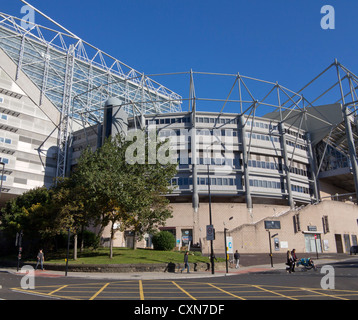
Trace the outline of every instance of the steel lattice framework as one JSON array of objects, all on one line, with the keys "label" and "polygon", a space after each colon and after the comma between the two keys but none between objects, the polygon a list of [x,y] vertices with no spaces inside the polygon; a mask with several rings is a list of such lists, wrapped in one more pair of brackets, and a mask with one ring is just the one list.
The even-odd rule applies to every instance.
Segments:
[{"label": "steel lattice framework", "polygon": [[[137,71],[86,42],[36,9],[31,7],[60,29],[46,27],[33,23],[27,28],[22,28],[22,20],[8,14],[0,13],[0,47],[13,61],[17,67],[17,77],[22,70],[35,84],[41,92],[40,105],[45,96],[59,109],[61,117],[59,127],[57,176],[64,176],[68,144],[73,129],[71,124],[76,121],[84,127],[95,124],[102,123],[105,103],[109,97],[116,97],[122,102],[121,106],[129,115],[133,115],[181,112],[182,104],[189,103],[188,110],[194,114],[203,103],[205,110],[211,102],[221,107],[220,112],[230,111],[255,119],[255,117],[267,117],[306,131],[318,138],[313,137],[312,146],[320,141],[337,149],[349,157],[355,182],[356,192],[358,192],[357,135],[358,77],[336,60],[300,90],[296,92],[290,90],[278,83],[258,79],[237,74],[216,74],[190,71],[175,74],[188,74],[190,80],[188,97],[184,98],[153,80],[154,75],[149,76]],[[225,96],[217,99],[200,96],[196,79],[202,76],[217,76],[229,79],[229,84]],[[319,106],[333,104],[339,112],[339,122],[321,112]],[[331,72],[328,81],[324,81],[324,86],[315,87],[316,84]],[[315,123],[322,129],[319,133],[315,132]],[[250,153],[251,141],[248,142],[248,152]],[[319,173],[320,163],[318,167],[316,179]]]},{"label": "steel lattice framework", "polygon": [[67,151],[67,146],[72,129],[71,125],[73,120],[77,120],[84,126],[103,122],[103,107],[108,97],[116,97],[120,99],[126,112],[130,115],[152,113],[181,112],[181,97],[174,92],[81,39],[53,21],[61,30],[56,30],[36,24],[31,24],[26,30],[22,25],[22,19],[0,12],[0,46],[17,66],[16,79],[21,69],[34,83],[41,91],[40,106],[44,95],[57,107],[61,114],[59,127],[57,176],[64,176]]}]

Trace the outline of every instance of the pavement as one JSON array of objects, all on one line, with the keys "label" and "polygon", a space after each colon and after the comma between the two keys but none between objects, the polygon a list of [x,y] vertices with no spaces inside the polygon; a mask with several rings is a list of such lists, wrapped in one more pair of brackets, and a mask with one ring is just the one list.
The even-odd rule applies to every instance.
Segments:
[{"label": "pavement", "polygon": [[[271,260],[269,254],[241,254],[240,261],[240,269],[229,268],[228,273],[224,270],[216,270],[213,275],[211,271],[183,272],[143,272],[121,273],[85,272],[68,272],[66,277],[76,278],[99,279],[126,280],[153,280],[182,279],[188,279],[229,276],[243,274],[259,272],[266,272],[276,270],[286,270],[286,254],[281,254],[277,253],[273,255],[273,268],[271,265]],[[319,259],[317,259],[316,254],[310,255],[297,253],[298,258],[306,258],[311,257],[314,261],[316,265],[321,266],[344,260],[357,259],[356,255],[351,256],[347,254],[319,254]],[[46,277],[50,278],[65,277],[65,271],[43,270],[35,270],[35,277]],[[0,268],[0,272],[6,272],[17,275],[21,275],[26,273],[17,272],[16,268]]]}]

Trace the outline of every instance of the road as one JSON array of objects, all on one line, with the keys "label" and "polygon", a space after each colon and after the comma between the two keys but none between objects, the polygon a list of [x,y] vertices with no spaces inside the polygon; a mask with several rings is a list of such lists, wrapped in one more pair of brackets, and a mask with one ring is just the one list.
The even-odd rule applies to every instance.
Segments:
[{"label": "road", "polygon": [[[328,282],[323,279],[327,272],[321,273],[322,269],[302,271],[298,268],[295,273],[289,274],[282,270],[278,270],[225,276],[193,279],[181,279],[179,273],[176,278],[163,280],[144,280],[136,279],[124,280],[94,279],[57,276],[42,276],[36,277],[35,288],[25,290],[21,288],[21,282],[22,276],[5,272],[0,272],[0,299],[9,300],[103,300],[159,301],[162,303],[175,300],[204,301],[224,302],[230,300],[358,300],[358,258],[330,264],[334,273]],[[326,289],[322,288],[322,284],[328,283],[335,288]]]}]

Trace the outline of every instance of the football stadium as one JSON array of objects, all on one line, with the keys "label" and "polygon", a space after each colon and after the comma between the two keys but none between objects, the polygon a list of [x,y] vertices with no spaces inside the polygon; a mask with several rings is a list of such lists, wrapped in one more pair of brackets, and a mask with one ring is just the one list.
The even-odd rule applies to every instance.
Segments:
[{"label": "football stadium", "polygon": [[[68,176],[84,149],[89,145],[94,150],[102,145],[104,138],[121,133],[131,137],[138,131],[156,131],[158,139],[170,139],[170,160],[177,164],[177,174],[170,182],[174,191],[168,195],[173,215],[161,229],[173,232],[179,246],[195,246],[208,253],[212,236],[207,230],[214,230],[214,252],[225,252],[225,235],[232,237],[232,249],[244,253],[269,251],[268,231],[275,234],[272,238],[273,251],[284,252],[293,248],[298,252],[328,252],[349,253],[351,246],[357,245],[358,227],[357,193],[358,189],[357,144],[358,131],[357,98],[358,77],[336,59],[318,75],[312,75],[307,71],[307,85],[294,91],[277,82],[259,79],[237,73],[227,74],[196,72],[192,70],[181,73],[186,79],[177,92],[187,91],[187,98],[165,87],[165,79],[179,74],[145,75],[83,40],[39,11],[50,25],[33,24],[24,29],[22,19],[0,12],[0,110],[1,204],[33,188],[52,185],[55,178]],[[215,82],[227,84],[227,92],[217,94],[213,89],[213,97],[199,97],[197,88],[210,84],[215,89]],[[136,239],[129,230],[116,233],[115,246],[131,246]],[[151,247],[151,235],[148,234],[137,246]],[[109,234],[106,230],[102,236],[102,244],[107,246]]]}]

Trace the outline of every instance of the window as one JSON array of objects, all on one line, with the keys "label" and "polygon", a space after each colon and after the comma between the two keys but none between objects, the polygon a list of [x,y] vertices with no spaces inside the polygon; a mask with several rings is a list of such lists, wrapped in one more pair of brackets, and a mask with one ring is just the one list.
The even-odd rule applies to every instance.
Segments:
[{"label": "window", "polygon": [[12,142],[12,140],[8,138],[6,138],[0,137],[0,142],[4,143],[5,142],[7,144],[11,144]]},{"label": "window", "polygon": [[9,164],[9,159],[5,158],[1,158],[0,156],[0,161],[6,164]]},{"label": "window", "polygon": [[4,98],[2,97],[0,97],[0,103],[3,103],[4,102]]},{"label": "window", "polygon": [[294,232],[296,233],[301,231],[300,225],[300,221],[299,214],[295,214],[293,217],[294,227]]},{"label": "window", "polygon": [[323,230],[324,234],[328,233],[330,231],[329,229],[328,216],[323,216],[322,219],[323,226]]}]

